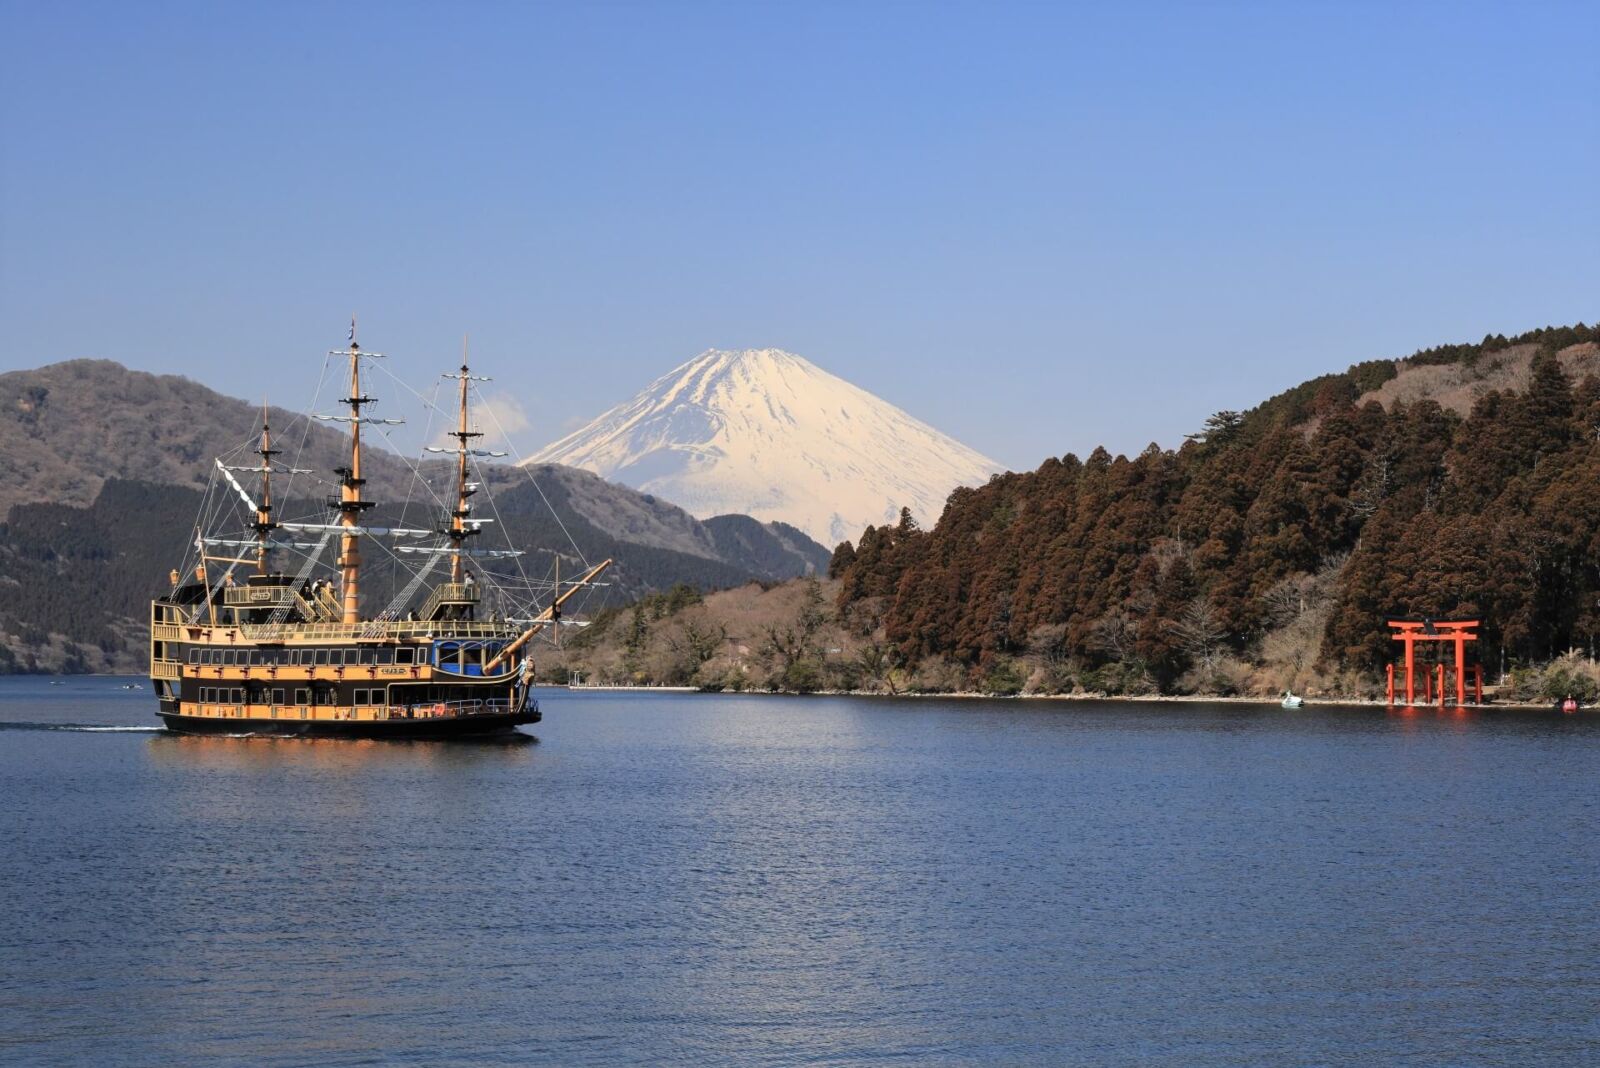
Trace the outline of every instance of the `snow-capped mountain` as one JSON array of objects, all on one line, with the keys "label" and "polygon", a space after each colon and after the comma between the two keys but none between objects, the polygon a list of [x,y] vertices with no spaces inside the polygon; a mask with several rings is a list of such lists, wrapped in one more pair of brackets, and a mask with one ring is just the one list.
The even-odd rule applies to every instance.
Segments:
[{"label": "snow-capped mountain", "polygon": [[905,505],[924,526],[936,521],[950,492],[958,486],[981,484],[1003,467],[888,403],[793,354],[775,349],[732,351],[708,350],[655,381],[641,393],[538,452],[527,463],[565,463],[669,500],[700,518],[735,512],[791,524],[826,545],[857,538],[867,525],[893,521]]}]

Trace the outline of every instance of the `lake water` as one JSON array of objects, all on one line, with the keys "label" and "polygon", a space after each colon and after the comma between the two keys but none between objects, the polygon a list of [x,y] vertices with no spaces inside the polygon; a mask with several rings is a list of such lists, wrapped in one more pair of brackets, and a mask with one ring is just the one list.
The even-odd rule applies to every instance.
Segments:
[{"label": "lake water", "polygon": [[1600,1063],[1600,717],[1516,712],[1408,715],[1353,709],[546,692],[537,743],[469,744],[176,738],[151,730],[154,698],[109,679],[0,679],[0,1063],[297,1064],[1511,1065]]}]

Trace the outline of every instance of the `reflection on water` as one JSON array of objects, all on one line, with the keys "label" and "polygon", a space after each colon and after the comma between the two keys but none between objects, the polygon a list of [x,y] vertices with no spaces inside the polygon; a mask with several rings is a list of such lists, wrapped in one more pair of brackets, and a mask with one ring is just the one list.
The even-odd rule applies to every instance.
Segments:
[{"label": "reflection on water", "polygon": [[148,739],[150,755],[158,762],[184,761],[203,766],[259,769],[279,766],[285,763],[336,768],[355,768],[372,763],[412,762],[450,766],[476,760],[517,760],[527,757],[539,741],[538,737],[515,731],[499,735],[445,740],[303,738],[243,735],[191,735],[162,730]]},{"label": "reflection on water", "polygon": [[234,738],[77,729],[149,727],[154,702],[93,679],[46,691],[38,680],[0,680],[0,773],[0,893],[14,922],[0,926],[0,1062],[343,1064],[1158,1064],[1527,1064],[1600,1062],[1589,991],[1600,981],[1600,929],[1587,906],[1600,865],[1600,717],[1496,712],[988,701],[801,699],[557,692],[546,696],[539,738],[424,742]]}]

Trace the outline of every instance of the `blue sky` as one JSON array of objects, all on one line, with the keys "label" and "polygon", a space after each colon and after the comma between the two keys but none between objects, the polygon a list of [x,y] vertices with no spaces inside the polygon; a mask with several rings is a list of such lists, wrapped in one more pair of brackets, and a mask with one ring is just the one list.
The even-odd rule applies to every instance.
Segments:
[{"label": "blue sky", "polygon": [[396,371],[423,380],[453,360],[470,331],[476,363],[528,416],[517,443],[531,451],[707,347],[779,346],[802,354],[1009,465],[1032,469],[1047,455],[1176,443],[1215,409],[1245,407],[1314,374],[1430,345],[1600,317],[1600,5],[982,4],[46,4],[0,0],[0,371],[89,355],[193,377],[232,394],[303,407],[323,351],[342,342],[349,313],[359,311],[367,344],[393,353]]}]

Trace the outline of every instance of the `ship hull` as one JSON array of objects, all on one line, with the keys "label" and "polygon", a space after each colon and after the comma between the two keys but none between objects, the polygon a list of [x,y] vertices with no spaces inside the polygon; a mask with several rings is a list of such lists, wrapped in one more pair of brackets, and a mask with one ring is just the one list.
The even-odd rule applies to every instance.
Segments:
[{"label": "ship hull", "polygon": [[224,718],[193,716],[162,712],[159,716],[168,731],[181,734],[274,737],[395,739],[439,739],[480,737],[511,733],[518,725],[538,722],[542,717],[536,709],[516,713],[425,719],[357,720],[352,721]]}]

